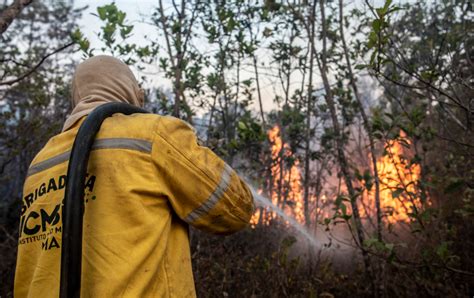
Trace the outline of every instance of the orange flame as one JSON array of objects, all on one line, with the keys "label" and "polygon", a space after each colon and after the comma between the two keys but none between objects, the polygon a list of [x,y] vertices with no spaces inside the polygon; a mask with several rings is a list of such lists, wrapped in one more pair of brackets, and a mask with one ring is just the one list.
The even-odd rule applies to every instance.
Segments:
[{"label": "orange flame", "polygon": [[[301,181],[301,173],[299,167],[299,161],[295,160],[292,165],[285,164],[284,159],[293,156],[288,144],[284,143],[281,137],[280,127],[276,125],[268,131],[268,137],[271,144],[271,157],[272,159],[270,189],[269,191],[271,200],[273,204],[283,209],[285,213],[293,218],[300,223],[304,223],[304,214],[303,191]],[[276,217],[275,213],[268,210],[258,210],[251,219],[251,223],[254,227],[258,223],[269,224],[270,220]]]},{"label": "orange flame", "polygon": [[386,149],[387,154],[379,158],[377,165],[381,188],[380,189],[380,201],[381,207],[387,214],[386,218],[389,223],[403,222],[407,222],[411,219],[409,215],[416,208],[420,208],[419,202],[416,198],[417,188],[416,184],[420,177],[421,169],[418,164],[411,164],[403,156],[405,152],[401,142],[405,143],[408,148],[411,144],[402,130],[400,134],[400,141],[393,140],[388,142]]},{"label": "orange flame", "polygon": [[[410,215],[416,209],[421,209],[421,203],[419,200],[418,187],[417,183],[421,175],[421,167],[417,164],[411,164],[405,157],[409,152],[411,144],[405,133],[401,131],[399,140],[391,140],[386,143],[385,150],[385,154],[377,159],[377,167],[380,184],[380,206],[382,210],[384,221],[393,224],[400,222],[409,222],[411,219]],[[362,208],[361,213],[362,217],[375,216],[375,186],[363,198],[363,204],[367,209]]]},{"label": "orange flame", "polygon": [[[412,144],[402,131],[399,139],[387,142],[386,147],[386,154],[380,157],[377,162],[377,166],[380,183],[380,203],[384,216],[384,220],[391,224],[410,221],[410,214],[416,208],[420,209],[421,205],[417,198],[417,182],[420,178],[421,170],[420,165],[412,164],[402,156],[406,153],[401,143],[405,143],[406,148]],[[286,214],[292,217],[301,224],[305,223],[304,208],[304,193],[302,183],[302,177],[297,159],[290,165],[283,159],[292,157],[293,153],[287,144],[282,140],[280,127],[276,125],[267,133],[271,146],[271,156],[272,164],[270,173],[268,195],[273,204],[283,209]],[[335,200],[328,192],[320,196],[319,207],[315,208],[316,196],[309,196],[310,204],[314,209],[311,216],[319,218],[329,217],[333,207],[331,203]],[[375,196],[373,187],[371,191],[366,192],[360,203],[359,208],[362,217],[375,217]],[[251,219],[251,224],[254,228],[258,223],[268,225],[278,215],[266,208],[261,208],[256,211]],[[264,192],[259,190],[260,195]]]}]

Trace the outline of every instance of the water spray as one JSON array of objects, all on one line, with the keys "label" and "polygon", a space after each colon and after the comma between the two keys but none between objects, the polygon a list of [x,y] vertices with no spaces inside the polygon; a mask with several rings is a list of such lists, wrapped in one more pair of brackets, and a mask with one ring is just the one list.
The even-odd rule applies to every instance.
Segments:
[{"label": "water spray", "polygon": [[286,221],[299,233],[305,237],[313,247],[318,248],[322,246],[317,242],[315,237],[309,233],[305,227],[300,224],[293,218],[288,215],[280,208],[272,203],[272,201],[258,193],[251,185],[247,183],[247,184],[251,191],[253,195],[257,207],[268,207]]}]

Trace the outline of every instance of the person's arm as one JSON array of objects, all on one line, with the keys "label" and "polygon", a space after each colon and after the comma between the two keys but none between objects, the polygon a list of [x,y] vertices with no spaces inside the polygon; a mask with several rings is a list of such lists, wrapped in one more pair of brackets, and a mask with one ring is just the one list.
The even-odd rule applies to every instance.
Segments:
[{"label": "person's arm", "polygon": [[192,128],[185,122],[173,117],[160,117],[157,123],[153,145],[152,155],[153,161],[157,168],[159,174],[163,176],[172,208],[180,218],[197,228],[216,234],[228,234],[244,228],[248,223],[254,211],[254,204],[251,192],[247,186],[238,176],[233,169],[209,149],[198,145],[196,136]]}]

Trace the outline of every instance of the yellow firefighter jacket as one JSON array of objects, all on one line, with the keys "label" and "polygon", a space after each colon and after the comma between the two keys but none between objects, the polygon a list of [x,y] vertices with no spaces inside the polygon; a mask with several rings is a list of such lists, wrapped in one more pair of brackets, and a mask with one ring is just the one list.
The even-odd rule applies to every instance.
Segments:
[{"label": "yellow firefighter jacket", "polygon": [[[198,145],[193,130],[184,122],[175,118],[148,114],[136,114],[128,116],[117,114],[105,120],[91,151],[85,189],[85,212],[84,217],[81,297],[193,297],[195,293],[191,264],[188,230],[188,225],[217,234],[228,234],[246,227],[253,211],[253,199],[250,191],[231,168],[207,148]],[[15,297],[58,297],[61,247],[61,207],[64,193],[69,155],[75,137],[82,120],[70,129],[52,138],[34,159],[29,169],[25,184],[21,212],[18,254],[14,291]]]}]

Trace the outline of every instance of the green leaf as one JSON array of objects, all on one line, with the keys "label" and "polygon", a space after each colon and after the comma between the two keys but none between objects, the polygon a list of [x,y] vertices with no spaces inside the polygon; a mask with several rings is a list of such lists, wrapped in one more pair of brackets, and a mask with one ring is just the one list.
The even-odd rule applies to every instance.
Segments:
[{"label": "green leaf", "polygon": [[250,79],[246,79],[248,80],[243,80],[242,83],[244,85],[247,87],[250,87],[252,82],[252,80]]},{"label": "green leaf", "polygon": [[379,19],[375,19],[372,23],[372,28],[373,28],[375,33],[379,33],[381,29],[383,24],[381,20]]},{"label": "green leaf", "polygon": [[125,19],[126,15],[126,13],[122,11],[118,11],[117,14],[117,23],[121,25],[122,25]]},{"label": "green leaf", "polygon": [[383,8],[376,8],[376,12],[379,18],[383,18],[385,14],[385,12]]},{"label": "green leaf", "polygon": [[371,66],[375,66],[375,58],[377,57],[378,51],[373,51],[373,53],[371,55],[370,60],[370,64]]},{"label": "green leaf", "polygon": [[388,9],[392,2],[392,0],[386,0],[386,1],[383,8],[385,11],[388,11]]},{"label": "green leaf", "polygon": [[239,120],[238,125],[239,129],[244,130],[248,129],[247,128],[246,124],[244,122],[240,121]]},{"label": "green leaf", "polygon": [[402,10],[402,8],[396,6],[394,7],[388,11],[387,10],[387,14],[390,14],[396,12],[400,10]]},{"label": "green leaf", "polygon": [[339,207],[340,207],[341,210],[343,215],[346,215],[347,213],[347,208],[345,204],[343,203],[341,203]]},{"label": "green leaf", "polygon": [[371,31],[369,35],[369,39],[367,45],[368,49],[370,49],[372,48],[377,44],[378,38],[377,34],[373,31]]},{"label": "green leaf", "polygon": [[226,30],[226,32],[230,32],[233,31],[237,24],[234,18],[232,16],[228,21],[228,22],[225,28]]},{"label": "green leaf", "polygon": [[356,71],[357,70],[361,70],[366,68],[369,66],[366,64],[359,64],[355,66]]},{"label": "green leaf", "polygon": [[392,198],[398,198],[404,191],[404,189],[402,188],[398,188],[394,191],[392,191]]},{"label": "green leaf", "polygon": [[125,26],[120,29],[120,33],[122,38],[125,39],[126,39],[133,29],[133,25],[129,25],[131,26]]},{"label": "green leaf", "polygon": [[83,37],[83,35],[81,31],[79,30],[81,29],[77,29],[72,33],[71,34],[71,39],[75,42],[80,42]]},{"label": "green leaf", "polygon": [[81,50],[85,52],[87,52],[87,50],[88,50],[90,46],[90,42],[86,39],[81,39],[83,40],[79,41],[79,45]]},{"label": "green leaf", "polygon": [[107,10],[106,6],[102,6],[97,8],[97,11],[99,15],[99,17],[101,20],[105,20],[107,15]]}]

